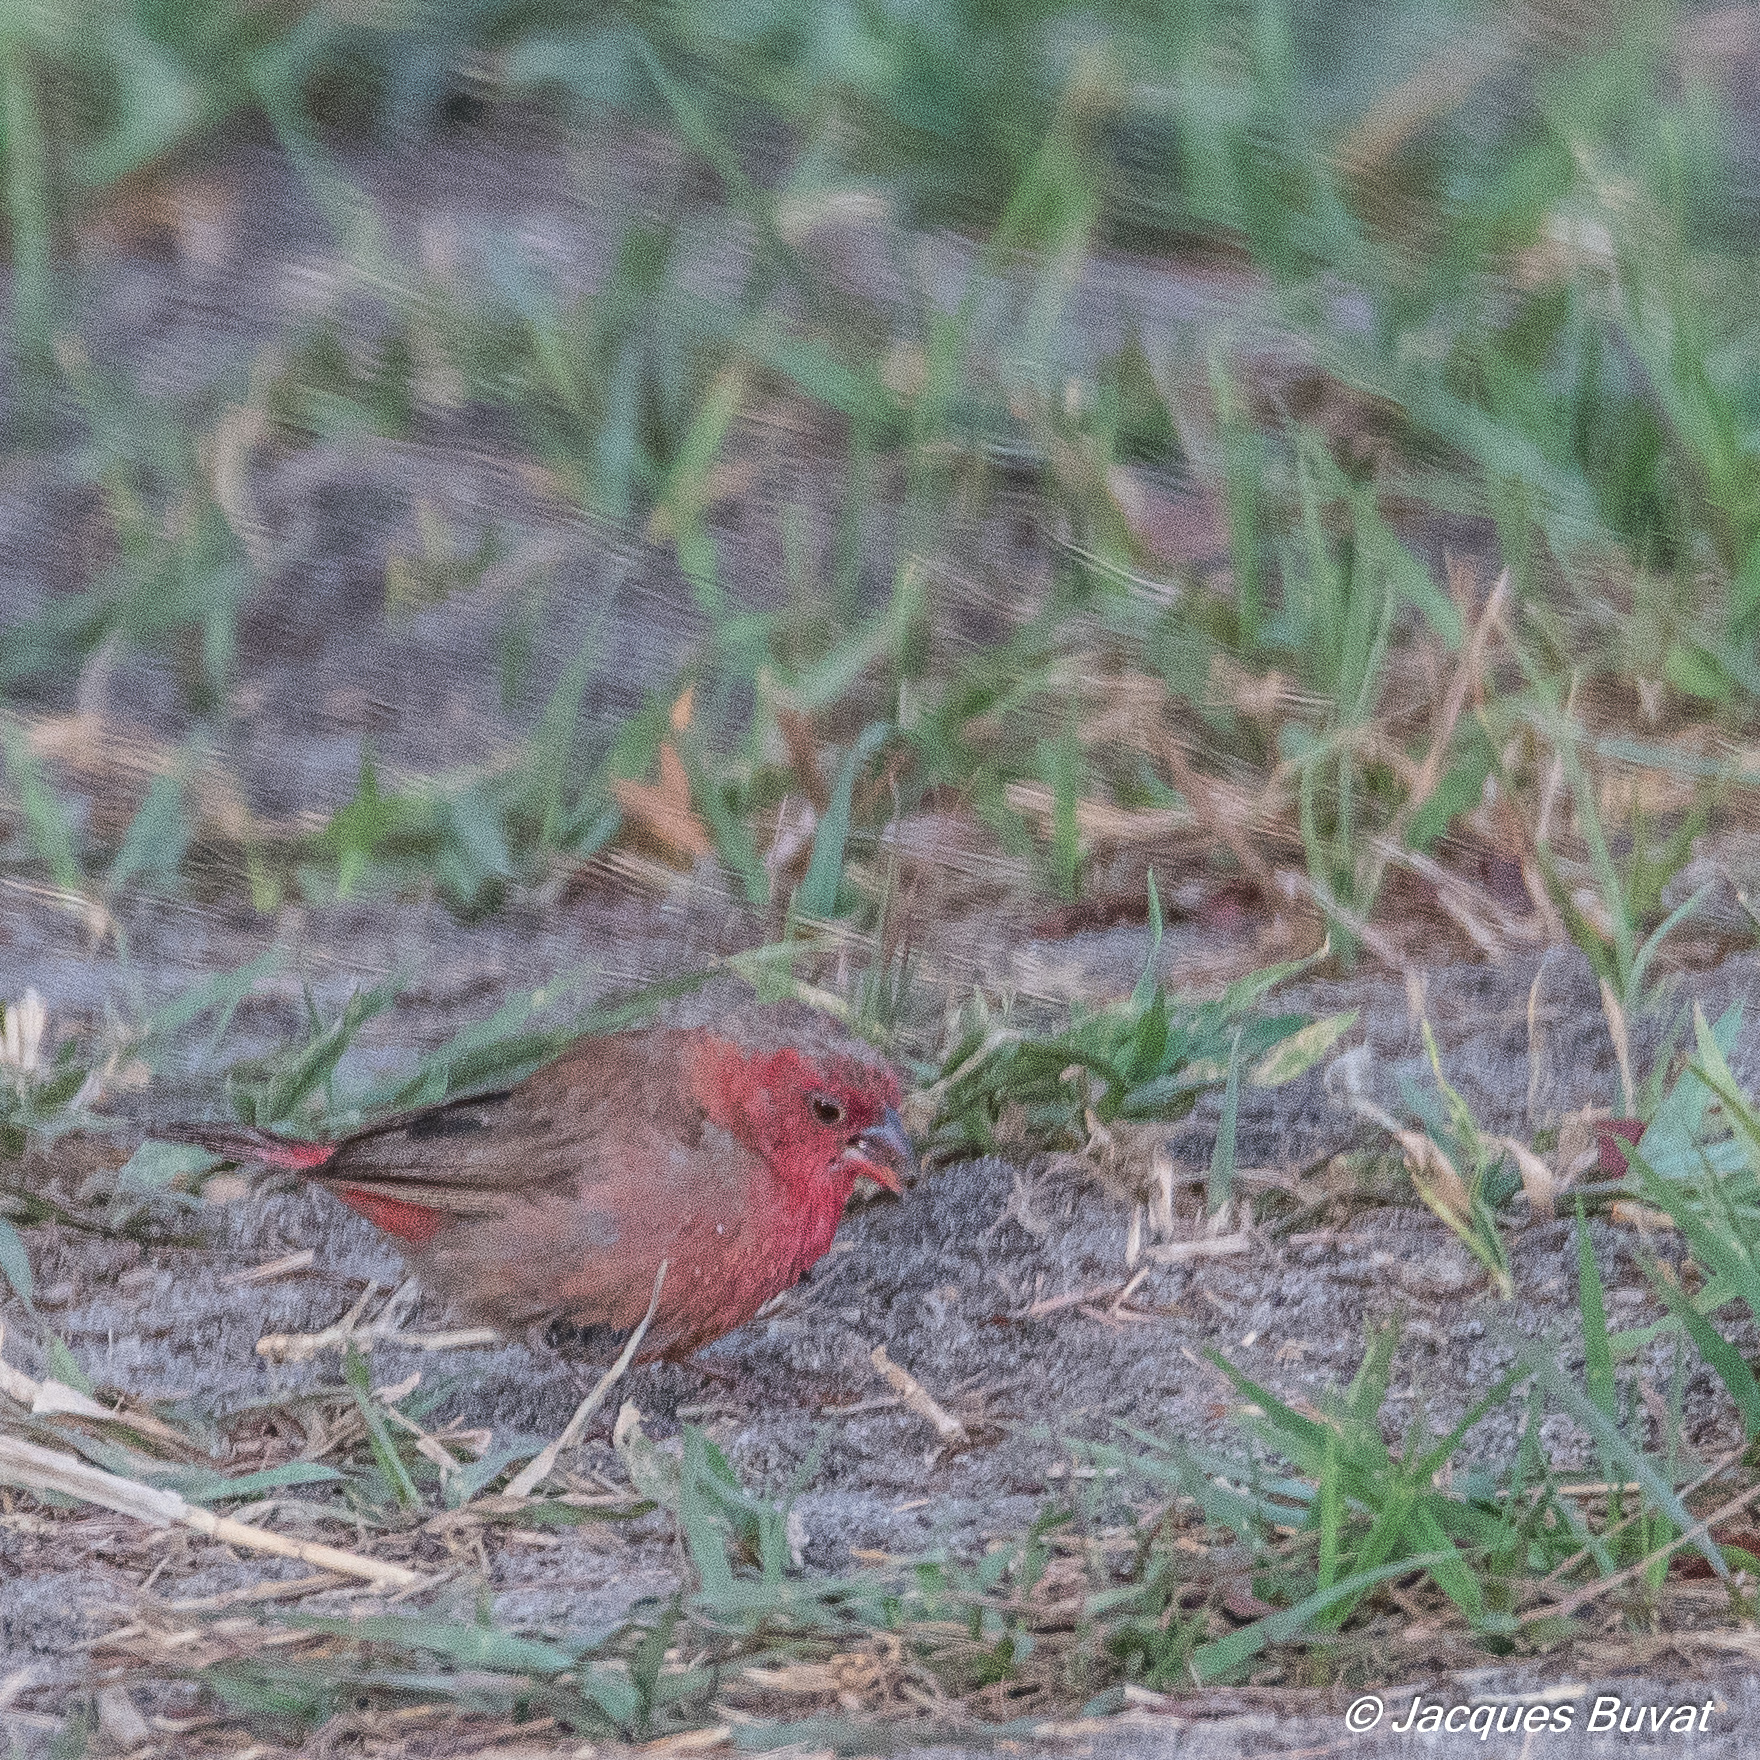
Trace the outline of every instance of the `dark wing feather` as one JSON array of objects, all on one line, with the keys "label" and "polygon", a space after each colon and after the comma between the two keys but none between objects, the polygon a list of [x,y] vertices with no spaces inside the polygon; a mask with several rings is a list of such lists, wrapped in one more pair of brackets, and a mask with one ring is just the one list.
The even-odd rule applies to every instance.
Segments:
[{"label": "dark wing feather", "polygon": [[377,1123],[344,1140],[333,1159],[317,1172],[318,1179],[456,1214],[481,1214],[497,1209],[511,1194],[534,1197],[546,1192],[573,1192],[616,1180],[624,1170],[667,1166],[673,1150],[702,1142],[708,1119],[690,1091],[685,1062],[689,1033],[661,1028],[621,1033],[582,1042],[514,1088],[451,1101]]}]

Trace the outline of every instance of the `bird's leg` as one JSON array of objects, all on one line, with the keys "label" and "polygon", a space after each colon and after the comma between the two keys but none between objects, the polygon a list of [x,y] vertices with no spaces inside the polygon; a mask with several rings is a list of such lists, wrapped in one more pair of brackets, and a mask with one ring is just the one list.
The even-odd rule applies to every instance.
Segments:
[{"label": "bird's leg", "polygon": [[680,1366],[710,1382],[723,1387],[739,1385],[746,1379],[738,1370],[719,1364],[696,1359],[691,1359]]},{"label": "bird's leg", "polygon": [[599,1323],[581,1323],[564,1316],[557,1316],[546,1322],[537,1322],[527,1336],[545,1349],[569,1361],[594,1364],[600,1369],[609,1367],[629,1338],[632,1329],[614,1327]]}]

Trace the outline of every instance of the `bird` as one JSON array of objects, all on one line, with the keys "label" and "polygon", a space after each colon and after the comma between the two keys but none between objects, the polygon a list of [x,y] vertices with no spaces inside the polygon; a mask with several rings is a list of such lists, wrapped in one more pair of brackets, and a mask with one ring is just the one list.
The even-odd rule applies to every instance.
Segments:
[{"label": "bird", "polygon": [[516,1085],[386,1117],[331,1141],[302,1141],[250,1126],[200,1123],[152,1126],[154,1138],[196,1145],[237,1164],[256,1162],[311,1179],[393,1238],[423,1285],[507,1336],[547,1328],[589,1348],[623,1342],[647,1316],[638,1362],[683,1358],[746,1323],[772,1298],[793,1286],[828,1249],[855,1185],[863,1176],[901,1197],[917,1166],[902,1120],[900,1077],[883,1057],[804,1004],[775,1003],[737,1007],[700,1026],[655,1025],[585,1038]]}]

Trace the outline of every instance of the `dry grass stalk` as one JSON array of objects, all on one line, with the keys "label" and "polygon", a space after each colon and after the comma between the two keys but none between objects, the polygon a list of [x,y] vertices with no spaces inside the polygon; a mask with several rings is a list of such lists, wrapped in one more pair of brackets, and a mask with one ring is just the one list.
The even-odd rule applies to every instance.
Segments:
[{"label": "dry grass stalk", "polygon": [[1476,30],[1467,41],[1451,45],[1429,57],[1414,72],[1380,95],[1346,130],[1335,151],[1339,166],[1361,178],[1383,178],[1404,147],[1417,135],[1460,107],[1483,81],[1505,64],[1524,45],[1520,28],[1507,26],[1495,31]]},{"label": "dry grass stalk", "polygon": [[[172,1445],[187,1456],[191,1447],[189,1438],[149,1413],[109,1408],[76,1389],[51,1377],[38,1382],[0,1357],[0,1390],[37,1416],[72,1416],[122,1424],[139,1433]],[[5,1327],[0,1323],[0,1348],[4,1347]]]},{"label": "dry grass stalk", "polygon": [[[1552,833],[1552,820],[1564,784],[1564,760],[1562,750],[1555,750],[1546,775],[1534,835],[1535,847],[1549,847]],[[1573,723],[1580,674],[1573,669],[1560,719],[1567,725]]]},{"label": "dry grass stalk", "polygon": [[[1081,799],[1074,803],[1074,817],[1078,834],[1092,842],[1125,845],[1156,842],[1191,828],[1194,815],[1185,809],[1157,808],[1125,809],[1097,799]],[[1055,820],[1056,802],[1053,792],[1042,784],[1020,781],[1007,784],[1004,799],[1009,808],[1049,828]]]},{"label": "dry grass stalk", "polygon": [[1627,1567],[1608,1576],[1595,1579],[1546,1609],[1547,1617],[1568,1618],[1589,1602],[1644,1573],[1658,1560],[1700,1540],[1716,1525],[1726,1522],[1760,1495],[1760,1483],[1756,1483],[1681,1533]]},{"label": "dry grass stalk", "polygon": [[9,875],[0,877],[0,891],[12,892],[41,901],[55,909],[80,920],[95,944],[114,933],[116,923],[110,913],[101,903],[45,882],[40,883]]},{"label": "dry grass stalk", "polygon": [[1502,1137],[1495,1139],[1516,1163],[1533,1213],[1538,1217],[1551,1218],[1555,1212],[1555,1202],[1559,1181],[1543,1157],[1514,1137]]},{"label": "dry grass stalk", "polygon": [[[732,1744],[733,1733],[730,1725],[722,1724],[701,1729],[686,1731],[641,1745],[635,1751],[654,1760],[669,1760],[673,1755],[682,1760],[687,1756],[707,1752]],[[503,1760],[510,1754],[506,1749],[486,1750],[479,1756],[470,1756],[470,1760]],[[578,1755],[582,1750],[570,1747],[568,1753]]]},{"label": "dry grass stalk", "polygon": [[290,1580],[259,1583],[206,1596],[181,1598],[163,1604],[168,1612],[210,1612],[237,1605],[299,1599],[311,1594],[333,1590],[341,1586],[346,1580],[334,1572],[322,1571],[309,1576]]},{"label": "dry grass stalk", "polygon": [[1252,809],[1233,791],[1202,776],[1191,764],[1181,743],[1171,733],[1164,733],[1157,743],[1158,753],[1169,768],[1182,795],[1201,822],[1212,826],[1233,854],[1245,875],[1268,897],[1273,890],[1271,869],[1253,842],[1251,834]]},{"label": "dry grass stalk", "polygon": [[945,1410],[908,1370],[892,1361],[883,1345],[876,1345],[870,1353],[871,1362],[892,1387],[908,1408],[929,1422],[944,1443],[959,1444],[968,1441],[968,1432],[960,1421]]},{"label": "dry grass stalk", "polygon": [[1156,1245],[1145,1248],[1145,1256],[1161,1265],[1182,1264],[1198,1260],[1231,1256],[1248,1251],[1252,1244],[1251,1233],[1243,1230],[1229,1235]]},{"label": "dry grass stalk", "polygon": [[[107,1418],[114,1414],[86,1396],[58,1381],[39,1382],[0,1358],[0,1389],[35,1415],[65,1414]],[[4,1338],[4,1328],[0,1325],[0,1344]]]},{"label": "dry grass stalk", "polygon": [[1278,870],[1275,876],[1278,890],[1288,898],[1307,902],[1318,912],[1323,922],[1329,919],[1336,921],[1391,971],[1405,973],[1409,964],[1400,949],[1382,932],[1339,901],[1328,888],[1322,887],[1300,870],[1286,868]]},{"label": "dry grass stalk", "polygon": [[1397,1128],[1392,1133],[1403,1151],[1414,1186],[1434,1211],[1457,1233],[1471,1231],[1474,1219],[1468,1187],[1446,1152],[1423,1131]]},{"label": "dry grass stalk", "polygon": [[1596,1122],[1610,1115],[1606,1107],[1586,1107],[1566,1115],[1560,1126],[1558,1149],[1556,1155],[1562,1182],[1567,1186],[1599,1164],[1601,1154]]},{"label": "dry grass stalk", "polygon": [[1525,1113],[1530,1128],[1534,1127],[1543,1067],[1545,1039],[1539,1005],[1541,989],[1552,955],[1550,947],[1543,957],[1530,986],[1527,1007],[1527,1026],[1529,1073]]},{"label": "dry grass stalk", "polygon": [[375,1389],[373,1397],[383,1406],[385,1419],[415,1438],[416,1451],[437,1467],[443,1478],[459,1471],[459,1461],[446,1444],[451,1443],[463,1448],[480,1458],[492,1439],[492,1432],[487,1430],[464,1432],[450,1431],[442,1437],[430,1433],[398,1408],[398,1402],[412,1392],[421,1379],[419,1370],[395,1387]]},{"label": "dry grass stalk", "polygon": [[[1428,801],[1441,780],[1443,763],[1469,692],[1481,680],[1490,631],[1497,625],[1510,591],[1510,576],[1507,567],[1495,582],[1469,638],[1437,718],[1427,752],[1401,817],[1408,819]],[[1449,569],[1458,597],[1468,597],[1470,575],[1450,557]]]},{"label": "dry grass stalk", "polygon": [[1672,1230],[1676,1227],[1675,1219],[1663,1211],[1631,1200],[1617,1199],[1610,1207],[1610,1217],[1614,1222],[1635,1228],[1641,1234]]},{"label": "dry grass stalk", "polygon": [[1629,1034],[1624,1010],[1608,981],[1604,977],[1600,982],[1601,999],[1620,1073],[1623,1114],[1627,1119],[1635,1115],[1635,1084],[1633,1078]]},{"label": "dry grass stalk", "polygon": [[[1432,886],[1439,906],[1494,963],[1506,956],[1505,940],[1529,940],[1527,933],[1478,890],[1421,854],[1406,847],[1406,834],[1412,822],[1440,785],[1456,727],[1469,696],[1481,683],[1491,632],[1500,627],[1511,584],[1507,569],[1494,584],[1466,643],[1432,725],[1424,759],[1413,769],[1396,743],[1386,740],[1378,755],[1406,777],[1407,795],[1384,836],[1373,839],[1366,896],[1374,897],[1388,864],[1399,863],[1421,874]],[[1319,901],[1380,959],[1389,960],[1386,952],[1330,901]],[[1471,600],[1471,572],[1450,558],[1450,583],[1458,600]],[[1404,966],[1398,958],[1388,961],[1397,970]]]},{"label": "dry grass stalk", "polygon": [[400,1348],[434,1352],[503,1345],[506,1341],[496,1329],[488,1327],[473,1327],[426,1333],[394,1332],[384,1336]]},{"label": "dry grass stalk", "polygon": [[151,1741],[152,1731],[147,1721],[135,1706],[124,1688],[118,1686],[104,1689],[97,1694],[98,1723],[100,1732],[117,1753],[130,1754],[147,1748]]},{"label": "dry grass stalk", "polygon": [[315,1249],[309,1247],[273,1260],[227,1274],[219,1279],[223,1287],[240,1287],[269,1281],[305,1270],[314,1263]]},{"label": "dry grass stalk", "polygon": [[0,1479],[32,1492],[52,1491],[108,1508],[161,1528],[178,1523],[229,1546],[301,1560],[322,1570],[360,1579],[388,1588],[412,1588],[424,1579],[415,1571],[327,1545],[292,1539],[187,1503],[179,1493],[143,1484],[104,1470],[73,1456],[0,1434]]},{"label": "dry grass stalk", "polygon": [[511,1497],[527,1497],[549,1475],[561,1453],[578,1441],[592,1415],[629,1367],[655,1314],[668,1268],[668,1262],[663,1260],[659,1267],[648,1309],[624,1346],[618,1358],[581,1402],[560,1435],[544,1448],[509,1484],[506,1494]]},{"label": "dry grass stalk", "polygon": [[[1084,1111],[1089,1136],[1080,1153],[1060,1153],[1049,1157],[1049,1167],[1097,1178],[1104,1187],[1137,1206],[1131,1225],[1139,1253],[1144,1223],[1152,1223],[1152,1231],[1163,1239],[1171,1233],[1174,1167],[1165,1149],[1170,1126],[1164,1120],[1102,1122],[1091,1107]],[[1134,1256],[1127,1251],[1127,1262],[1134,1262]]]},{"label": "dry grass stalk", "polygon": [[1038,1320],[1071,1308],[1121,1297],[1127,1286],[1123,1279],[1094,1288],[1068,1293],[1035,1301],[1019,1313],[1006,1317],[1020,1321]]},{"label": "dry grass stalk", "polygon": [[1494,965],[1508,958],[1510,944],[1530,944],[1536,939],[1538,926],[1510,915],[1483,889],[1421,852],[1403,847],[1389,839],[1375,838],[1372,845],[1384,866],[1400,867],[1419,877],[1430,886],[1437,906]]}]

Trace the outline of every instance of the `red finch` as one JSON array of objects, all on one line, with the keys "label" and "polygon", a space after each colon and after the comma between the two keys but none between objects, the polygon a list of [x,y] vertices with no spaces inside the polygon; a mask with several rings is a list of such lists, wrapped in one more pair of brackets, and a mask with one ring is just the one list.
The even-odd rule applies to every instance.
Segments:
[{"label": "red finch", "polygon": [[375,1123],[335,1142],[299,1142],[247,1127],[175,1126],[154,1134],[311,1177],[394,1238],[426,1285],[488,1323],[511,1332],[547,1320],[623,1334],[643,1319],[663,1260],[668,1268],[640,1358],[681,1357],[747,1322],[770,1298],[792,1286],[827,1251],[856,1180],[865,1175],[897,1194],[915,1160],[898,1114],[899,1078],[881,1058],[808,1009],[786,1004],[740,1009],[703,1028],[653,1027],[586,1039],[511,1089],[447,1102]]}]

